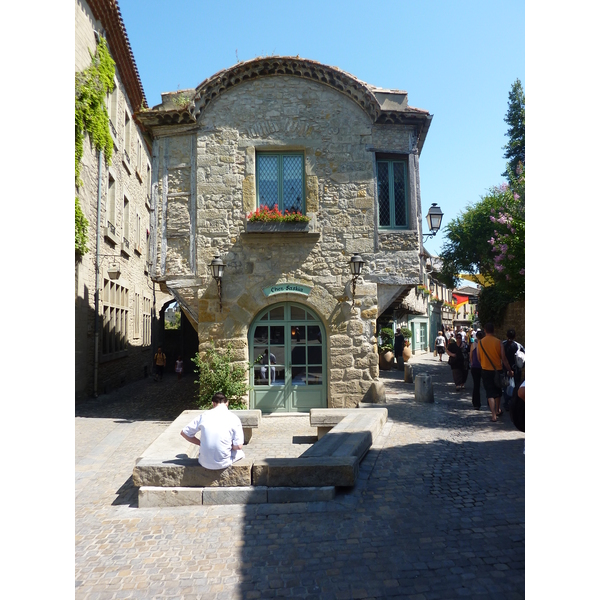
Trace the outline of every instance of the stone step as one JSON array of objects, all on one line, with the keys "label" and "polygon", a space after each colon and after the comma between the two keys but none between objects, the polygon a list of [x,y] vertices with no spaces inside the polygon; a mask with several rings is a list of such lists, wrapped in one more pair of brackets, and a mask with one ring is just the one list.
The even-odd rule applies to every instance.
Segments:
[{"label": "stone step", "polygon": [[272,487],[260,486],[221,488],[176,487],[169,488],[148,486],[144,486],[139,489],[138,502],[139,508],[152,508],[199,505],[273,503],[319,502],[333,500],[335,496],[335,486],[309,487]]}]

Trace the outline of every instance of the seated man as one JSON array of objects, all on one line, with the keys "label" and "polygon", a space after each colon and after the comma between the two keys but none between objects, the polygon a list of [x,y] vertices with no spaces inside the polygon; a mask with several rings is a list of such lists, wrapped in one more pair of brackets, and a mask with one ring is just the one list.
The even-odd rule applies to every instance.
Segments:
[{"label": "seated man", "polygon": [[[215,470],[227,468],[235,461],[242,459],[245,455],[242,449],[244,438],[241,421],[233,412],[228,411],[228,401],[223,393],[216,393],[213,397],[212,402],[213,408],[202,413],[187,425],[181,432],[182,437],[191,443],[200,446],[198,461],[200,465],[208,469]],[[198,439],[195,435],[200,430],[202,438]]]}]

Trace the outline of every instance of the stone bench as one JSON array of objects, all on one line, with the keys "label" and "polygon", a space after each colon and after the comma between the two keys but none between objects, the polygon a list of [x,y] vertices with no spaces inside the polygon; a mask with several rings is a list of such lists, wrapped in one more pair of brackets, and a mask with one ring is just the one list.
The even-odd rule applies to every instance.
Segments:
[{"label": "stone bench", "polygon": [[269,458],[255,461],[252,470],[252,485],[271,487],[314,487],[323,486],[350,487],[354,485],[358,476],[359,464],[380,432],[387,419],[387,408],[354,409],[311,409],[310,413],[311,425],[329,429],[327,435],[323,435],[316,443],[299,457],[294,459],[285,459]]},{"label": "stone bench", "polygon": [[[198,464],[197,457],[198,447],[186,441],[180,434],[182,428],[193,419],[199,411],[184,411],[137,460],[133,473],[133,484],[139,488],[139,507],[175,506],[198,504],[240,504],[260,502],[296,502],[329,500],[335,496],[335,487],[352,487],[358,478],[359,464],[380,432],[387,419],[387,408],[370,408],[355,409],[312,409],[310,415],[311,425],[325,428],[329,431],[299,458],[268,458],[261,460],[243,459],[223,470],[208,470]],[[258,417],[248,414],[246,422],[256,427],[260,424],[261,411],[236,411],[236,413],[258,413]]]},{"label": "stone bench", "polygon": [[[179,416],[147,449],[137,460],[133,472],[133,481],[135,486],[182,487],[243,486],[251,485],[251,477],[252,461],[246,458],[239,460],[226,469],[214,470],[205,469],[197,461],[198,447],[185,440],[180,434],[181,430],[202,411],[198,410],[183,411]],[[242,422],[244,433],[244,443],[250,440],[253,429],[259,427],[262,414],[260,410],[241,410],[235,412]]]}]

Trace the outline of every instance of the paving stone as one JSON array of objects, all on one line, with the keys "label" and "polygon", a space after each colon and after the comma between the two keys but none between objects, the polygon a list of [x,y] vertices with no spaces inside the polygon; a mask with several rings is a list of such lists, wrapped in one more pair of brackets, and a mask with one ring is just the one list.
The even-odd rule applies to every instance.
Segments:
[{"label": "paving stone", "polygon": [[203,504],[208,505],[243,504],[262,503],[267,503],[267,488],[262,486],[248,486],[246,487],[228,487],[204,488],[203,495]]},{"label": "paving stone", "polygon": [[[274,598],[288,593],[291,598],[353,598],[353,592],[365,598],[424,597],[429,600],[464,597],[497,598],[524,598],[524,437],[505,416],[491,424],[488,412],[472,410],[468,380],[466,393],[455,393],[449,366],[428,355],[411,357],[414,376],[425,373],[432,377],[435,403],[416,403],[413,385],[404,382],[397,372],[382,373],[386,389],[388,420],[359,466],[355,487],[338,491],[333,501],[183,506],[138,508],[142,503],[131,477],[135,462],[183,410],[194,410],[195,391],[189,380],[166,376],[160,384],[146,379],[76,407],[75,552],[75,599],[131,597],[137,599],[182,598]],[[308,415],[264,417],[244,450],[250,459],[298,457],[317,440],[316,428],[310,426]],[[283,582],[283,587],[270,587],[270,582]]]}]

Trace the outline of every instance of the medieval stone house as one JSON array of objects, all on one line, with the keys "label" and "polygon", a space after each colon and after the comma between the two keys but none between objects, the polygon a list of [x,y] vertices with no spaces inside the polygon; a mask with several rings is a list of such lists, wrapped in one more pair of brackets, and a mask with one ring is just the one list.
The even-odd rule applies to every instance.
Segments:
[{"label": "medieval stone house", "polygon": [[114,148],[110,164],[96,151],[87,137],[84,142],[84,153],[81,165],[81,185],[74,190],[89,224],[88,251],[75,266],[75,385],[77,398],[98,394],[148,374],[152,366],[152,320],[169,296],[156,290],[149,272],[150,189],[151,175],[150,141],[144,138],[141,128],[135,121],[134,112],[145,103],[144,93],[117,3],[113,0],[76,0],[75,5],[75,71],[80,72],[89,66],[100,36],[106,39],[110,53],[116,64],[115,89],[106,99]]},{"label": "medieval stone house", "polygon": [[[219,348],[231,344],[236,360],[249,367],[249,406],[265,411],[306,411],[313,407],[355,407],[378,379],[377,318],[423,280],[419,158],[432,117],[427,111],[408,106],[407,92],[375,88],[336,68],[296,57],[267,57],[240,63],[209,78],[194,89],[162,94],[162,104],[135,115],[152,136],[151,252],[152,276],[179,301],[182,310],[197,329],[201,352],[214,342]],[[285,224],[266,226],[249,221],[247,216],[261,206],[299,212],[309,217],[308,225],[294,232]],[[354,291],[349,261],[356,254],[365,262]],[[226,264],[221,281],[212,278],[210,264],[217,257]]]}]

